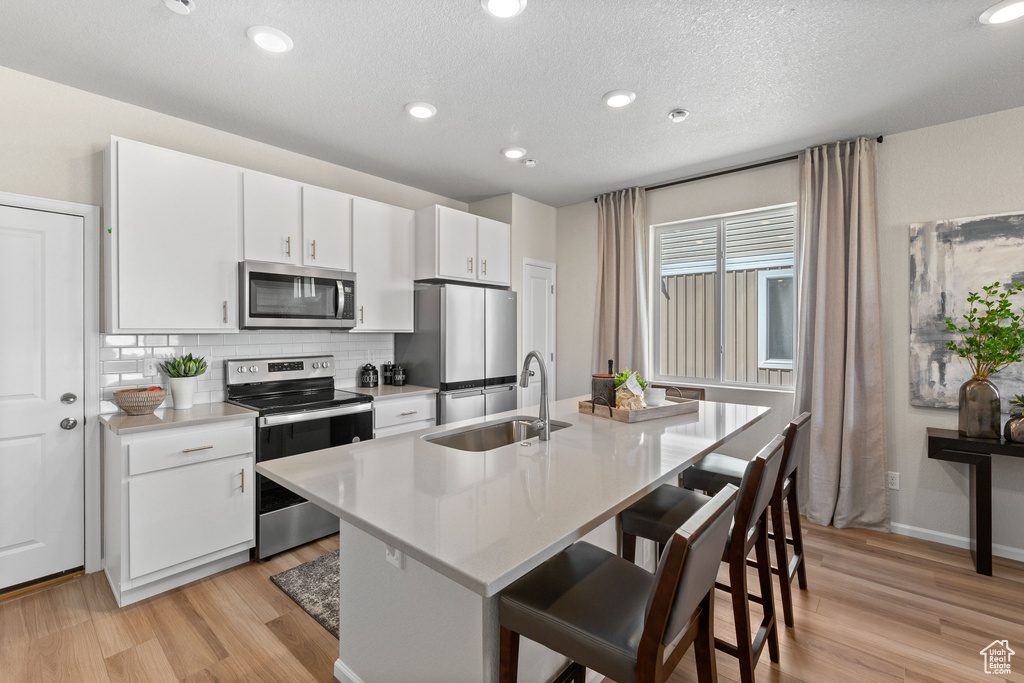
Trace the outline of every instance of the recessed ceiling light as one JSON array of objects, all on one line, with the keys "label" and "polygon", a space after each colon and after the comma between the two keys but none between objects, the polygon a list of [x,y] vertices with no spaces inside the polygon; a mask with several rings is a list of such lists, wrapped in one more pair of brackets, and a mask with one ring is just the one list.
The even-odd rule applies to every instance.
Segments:
[{"label": "recessed ceiling light", "polygon": [[501,150],[501,152],[504,156],[510,159],[519,159],[526,155],[526,150],[520,147],[507,147]]},{"label": "recessed ceiling light", "polygon": [[195,9],[195,4],[194,0],[163,0],[168,9],[180,15],[186,15]]},{"label": "recessed ceiling light", "polygon": [[980,22],[984,24],[1000,24],[1012,21],[1024,16],[1024,0],[1003,0],[985,11],[979,18]]},{"label": "recessed ceiling light", "polygon": [[481,0],[482,7],[489,13],[498,18],[510,18],[516,16],[524,10],[527,4],[527,0]]},{"label": "recessed ceiling light", "polygon": [[635,100],[636,96],[634,92],[626,90],[616,90],[606,93],[604,96],[604,100],[607,105],[614,108],[619,108],[627,106]]},{"label": "recessed ceiling light", "polygon": [[258,46],[267,51],[275,53],[281,53],[290,51],[293,47],[293,41],[288,35],[277,29],[266,26],[253,26],[248,29],[247,34],[250,39]]},{"label": "recessed ceiling light", "polygon": [[536,159],[525,159],[521,162],[528,168],[533,168],[537,166],[538,162]]},{"label": "recessed ceiling light", "polygon": [[431,104],[423,102],[410,102],[405,107],[406,111],[413,117],[421,119],[426,119],[432,117],[437,113],[437,109]]},{"label": "recessed ceiling light", "polygon": [[670,112],[669,115],[670,120],[674,123],[678,123],[684,121],[689,115],[688,110],[682,109],[677,109]]}]

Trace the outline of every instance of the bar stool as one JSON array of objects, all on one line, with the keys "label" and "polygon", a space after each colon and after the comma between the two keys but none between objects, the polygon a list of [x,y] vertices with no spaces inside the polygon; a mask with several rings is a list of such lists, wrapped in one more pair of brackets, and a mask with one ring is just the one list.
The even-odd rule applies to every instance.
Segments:
[{"label": "bar stool", "polygon": [[518,652],[520,634],[620,683],[662,683],[669,677],[690,645],[694,645],[700,683],[717,681],[714,654],[712,594],[722,546],[726,542],[736,503],[736,486],[727,486],[670,536],[655,575],[611,553],[581,540],[555,556],[503,590],[499,598],[500,645],[499,650],[499,683],[513,683],[517,680]]},{"label": "bar stool", "polygon": [[[736,646],[716,637],[715,648],[738,658],[741,681],[751,683],[755,666],[767,642],[771,661],[779,662],[779,650],[766,531],[768,509],[780,470],[784,443],[783,436],[778,436],[745,465],[738,491],[738,500],[733,525],[720,560],[729,563],[730,585],[716,583],[715,587],[731,593],[736,634]],[[674,523],[707,497],[702,494],[670,485],[663,485],[621,513],[624,550],[635,547],[635,536],[651,539],[660,544],[665,542],[667,525]],[[760,596],[748,593],[746,575],[747,559],[751,550],[755,550]],[[754,637],[751,629],[748,600],[762,605],[764,615]]]},{"label": "bar stool", "polygon": [[[810,423],[811,413],[804,412],[790,423],[784,432],[785,443],[780,474],[770,505],[772,529],[768,536],[775,543],[776,567],[771,570],[779,576],[780,589],[785,625],[789,627],[794,627],[794,614],[791,582],[797,577],[800,589],[807,590],[807,585],[796,481],[800,465],[804,462],[809,448]],[[727,484],[739,485],[745,463],[742,459],[712,453],[680,474],[680,486],[713,494]],[[792,538],[787,536],[783,501],[788,505]],[[793,558],[788,558],[787,543],[793,546]]]}]

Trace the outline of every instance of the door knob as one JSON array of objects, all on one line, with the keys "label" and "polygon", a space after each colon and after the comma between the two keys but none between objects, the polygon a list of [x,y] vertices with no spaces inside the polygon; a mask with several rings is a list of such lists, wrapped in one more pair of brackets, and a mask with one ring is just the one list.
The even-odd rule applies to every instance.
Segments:
[{"label": "door knob", "polygon": [[63,404],[69,405],[75,403],[77,399],[76,394],[68,392],[61,395],[60,400]]},{"label": "door knob", "polygon": [[77,419],[69,417],[63,419],[60,424],[61,428],[67,430],[71,430],[75,429],[78,423]]}]

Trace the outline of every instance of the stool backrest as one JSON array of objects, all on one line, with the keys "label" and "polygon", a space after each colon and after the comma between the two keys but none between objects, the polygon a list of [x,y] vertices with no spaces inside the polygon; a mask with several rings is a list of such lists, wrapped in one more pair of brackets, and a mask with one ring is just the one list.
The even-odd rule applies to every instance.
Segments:
[{"label": "stool backrest", "polygon": [[654,586],[648,601],[643,639],[648,639],[649,644],[667,646],[691,623],[693,615],[702,599],[713,587],[721,561],[722,549],[725,545],[735,511],[737,487],[729,484],[684,523],[668,542],[657,567]]},{"label": "stool backrest", "polygon": [[810,436],[810,426],[811,412],[804,412],[796,418],[787,426],[786,435],[784,462],[784,477],[789,478],[806,459],[809,450]]},{"label": "stool backrest", "polygon": [[771,501],[781,469],[785,438],[779,434],[753,458],[746,469],[738,491],[738,501],[732,541],[736,549],[742,551],[747,539]]}]

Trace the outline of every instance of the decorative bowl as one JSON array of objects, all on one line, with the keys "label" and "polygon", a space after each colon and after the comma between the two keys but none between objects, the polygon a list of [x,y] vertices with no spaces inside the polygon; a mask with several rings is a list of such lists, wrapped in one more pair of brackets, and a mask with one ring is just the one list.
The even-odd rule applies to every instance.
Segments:
[{"label": "decorative bowl", "polygon": [[114,392],[113,399],[116,404],[129,415],[147,415],[152,413],[165,399],[167,392],[162,388],[127,389]]}]

